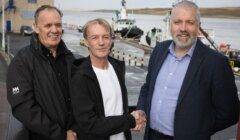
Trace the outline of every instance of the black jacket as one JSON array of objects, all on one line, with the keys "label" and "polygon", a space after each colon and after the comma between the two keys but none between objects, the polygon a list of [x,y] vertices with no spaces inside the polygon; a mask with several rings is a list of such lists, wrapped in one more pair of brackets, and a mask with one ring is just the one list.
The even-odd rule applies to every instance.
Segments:
[{"label": "black jacket", "polygon": [[[33,35],[30,45],[26,47],[19,51],[12,61],[9,67],[7,77],[7,97],[10,104],[12,108],[12,112],[15,117],[22,122],[25,127],[29,130],[30,139],[35,140],[66,140],[66,131],[72,127],[72,113],[68,110],[63,94],[59,85],[57,79],[56,75],[50,64],[47,58],[43,55],[41,45],[37,39],[36,35]],[[65,48],[65,59],[67,64],[68,70],[68,77],[71,77],[70,71],[71,65],[74,59],[72,54],[66,47],[62,40],[59,45]]]},{"label": "black jacket", "polygon": [[78,136],[79,140],[108,140],[109,136],[125,131],[126,140],[131,140],[131,135],[129,129],[135,127],[135,121],[133,117],[128,114],[128,107],[127,92],[125,84],[125,67],[124,62],[118,61],[112,58],[109,58],[109,61],[112,65],[115,71],[119,81],[122,93],[124,114],[120,116],[113,116],[105,117],[104,109],[101,91],[97,78],[94,72],[90,61],[90,57],[79,60],[80,65],[77,70],[72,79],[72,84],[71,82],[72,88],[71,97],[73,108],[74,115],[79,127],[79,131]]},{"label": "black jacket", "polygon": [[[226,57],[207,47],[198,39],[197,43],[190,61],[179,95],[175,112],[174,125],[174,140],[210,140],[210,136],[216,132],[224,129],[234,124],[238,121],[239,109],[239,102],[237,94],[237,89],[235,84],[233,72]],[[146,83],[142,86],[138,102],[137,108],[145,111],[148,119],[146,127],[144,140],[149,140],[150,116],[150,112],[154,88],[158,74],[164,61],[168,54],[168,49],[172,41],[164,41],[155,47],[149,62],[148,73],[146,79]]]}]

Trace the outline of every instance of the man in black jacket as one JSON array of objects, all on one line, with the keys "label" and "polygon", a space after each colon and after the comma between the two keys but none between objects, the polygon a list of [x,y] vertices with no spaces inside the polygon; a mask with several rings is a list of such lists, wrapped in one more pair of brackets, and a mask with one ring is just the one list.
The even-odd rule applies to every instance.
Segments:
[{"label": "man in black jacket", "polygon": [[61,40],[62,34],[62,13],[55,7],[47,5],[44,5],[37,9],[34,16],[35,20],[34,27],[35,32],[32,37],[30,45],[19,51],[10,64],[7,76],[7,94],[8,100],[12,108],[12,113],[29,131],[29,136],[31,140],[75,140],[76,138],[75,128],[73,124],[71,102],[69,95],[69,90],[70,70],[72,62],[74,58],[71,52],[66,48],[65,43]]},{"label": "man in black jacket", "polygon": [[131,140],[130,128],[134,128],[134,130],[141,130],[146,121],[143,118],[141,121],[135,112],[128,114],[128,107],[127,90],[125,84],[125,66],[124,62],[115,59],[108,56],[112,43],[111,35],[112,31],[108,22],[103,19],[95,19],[86,23],[83,29],[83,35],[85,39],[86,45],[89,48],[90,56],[79,60],[77,69],[72,79],[72,85],[71,83],[72,90],[71,94],[74,116],[79,127],[78,140]]}]

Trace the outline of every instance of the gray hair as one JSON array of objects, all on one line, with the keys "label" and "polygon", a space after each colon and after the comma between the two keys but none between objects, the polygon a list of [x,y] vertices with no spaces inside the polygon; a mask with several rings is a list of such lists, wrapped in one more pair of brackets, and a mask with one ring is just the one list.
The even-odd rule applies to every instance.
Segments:
[{"label": "gray hair", "polygon": [[[196,18],[199,23],[200,23],[200,15],[201,17],[199,7],[193,2],[192,1],[184,0],[176,4],[173,8],[171,12],[171,16],[173,14],[175,9],[180,8],[188,8],[195,9],[196,13]],[[172,16],[171,17],[172,19]]]},{"label": "gray hair", "polygon": [[86,40],[87,36],[87,34],[88,28],[92,25],[97,24],[102,25],[106,30],[107,28],[107,32],[108,30],[110,35],[112,34],[112,30],[110,25],[106,20],[101,18],[96,18],[98,19],[94,19],[89,21],[84,25],[83,30],[83,36]]},{"label": "gray hair", "polygon": [[59,9],[54,6],[48,5],[43,5],[41,6],[35,11],[34,18],[35,23],[39,22],[38,21],[39,16],[40,12],[41,12],[46,9],[52,10],[56,10],[59,14],[61,18],[63,15],[63,14]]}]

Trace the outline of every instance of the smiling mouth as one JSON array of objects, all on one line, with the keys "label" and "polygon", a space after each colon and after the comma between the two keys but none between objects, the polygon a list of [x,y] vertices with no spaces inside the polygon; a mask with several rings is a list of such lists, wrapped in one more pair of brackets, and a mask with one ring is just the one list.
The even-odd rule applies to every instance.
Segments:
[{"label": "smiling mouth", "polygon": [[189,38],[191,36],[188,34],[178,34],[177,37],[180,38]]},{"label": "smiling mouth", "polygon": [[191,36],[187,33],[179,33],[181,34],[177,34],[177,36],[183,36],[181,37]]},{"label": "smiling mouth", "polygon": [[59,35],[53,35],[49,36],[50,39],[55,40],[59,38]]},{"label": "smiling mouth", "polygon": [[49,37],[54,38],[56,38],[60,36],[60,34],[55,33],[54,35],[53,33],[49,35]]}]

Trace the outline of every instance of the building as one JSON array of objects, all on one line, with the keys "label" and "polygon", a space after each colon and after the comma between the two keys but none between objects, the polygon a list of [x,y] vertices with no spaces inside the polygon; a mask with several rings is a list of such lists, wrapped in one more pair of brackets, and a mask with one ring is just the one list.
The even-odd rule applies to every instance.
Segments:
[{"label": "building", "polygon": [[[54,5],[54,0],[3,0],[5,1],[4,5],[5,9],[5,31],[10,32],[19,33],[20,31],[21,26],[25,25],[32,26],[32,25],[34,21],[34,13],[35,11],[39,6],[48,4],[49,5]],[[1,10],[0,11],[0,32],[2,32],[2,13],[3,15],[2,7],[2,3],[0,3]]]}]

